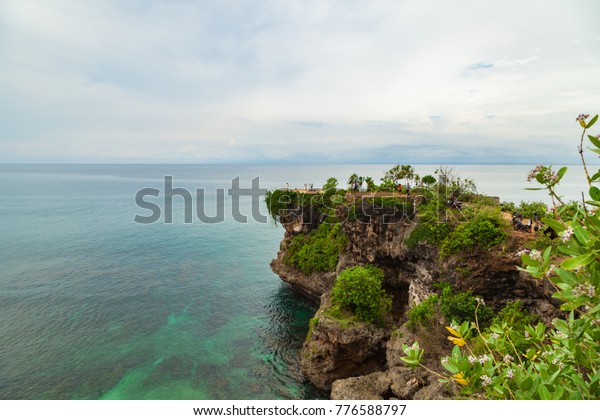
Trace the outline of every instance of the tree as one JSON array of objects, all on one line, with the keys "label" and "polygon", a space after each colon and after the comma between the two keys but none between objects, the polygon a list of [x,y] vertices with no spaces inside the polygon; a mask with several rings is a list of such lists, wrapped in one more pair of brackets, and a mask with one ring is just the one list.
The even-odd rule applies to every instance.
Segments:
[{"label": "tree", "polygon": [[323,190],[337,189],[338,184],[338,180],[336,178],[332,177],[330,177],[323,186]]},{"label": "tree", "polygon": [[415,175],[415,173],[414,168],[410,165],[401,165],[401,167],[399,173],[400,179],[406,180],[410,180],[414,179]]},{"label": "tree", "polygon": [[356,173],[352,174],[348,180],[348,184],[350,188],[352,191],[360,189],[363,183],[363,177],[358,175]]},{"label": "tree", "polygon": [[423,177],[421,181],[426,185],[428,186],[432,185],[436,183],[436,178],[431,175],[427,175]]},{"label": "tree", "polygon": [[366,182],[367,186],[367,191],[371,192],[377,190],[377,186],[374,181],[371,177],[366,177],[364,181]]}]

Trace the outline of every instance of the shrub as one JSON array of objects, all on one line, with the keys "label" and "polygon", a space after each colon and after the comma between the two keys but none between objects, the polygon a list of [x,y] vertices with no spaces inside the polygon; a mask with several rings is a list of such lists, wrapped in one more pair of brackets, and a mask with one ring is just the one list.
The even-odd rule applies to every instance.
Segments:
[{"label": "shrub", "polygon": [[540,321],[538,317],[523,310],[522,303],[520,300],[516,300],[503,308],[493,320],[490,332],[500,329],[507,330],[510,324],[511,328],[507,333],[510,342],[504,342],[501,351],[507,354],[511,354],[513,358],[517,358],[517,353],[521,354],[525,352],[529,346],[525,332],[527,326],[535,324]]},{"label": "shrub", "polygon": [[447,223],[438,223],[432,222],[430,223],[426,223],[420,224],[415,227],[406,241],[407,248],[413,248],[421,242],[425,242],[434,245],[439,245],[451,234],[451,225]]},{"label": "shrub", "polygon": [[332,303],[340,306],[353,312],[359,320],[379,325],[384,323],[386,315],[390,313],[392,301],[382,287],[382,283],[384,276],[382,269],[371,266],[357,266],[343,270],[337,278],[331,291]]},{"label": "shrub", "polygon": [[500,206],[501,211],[511,213],[511,214],[515,212],[517,208],[514,202],[502,202]]},{"label": "shrub", "polygon": [[476,297],[470,292],[460,292],[456,293],[449,285],[442,289],[440,300],[440,308],[443,315],[448,323],[462,323],[466,321],[474,322],[476,317],[479,324],[484,327],[489,326],[493,318],[494,314],[492,310],[484,304],[481,298]]},{"label": "shrub", "polygon": [[547,206],[544,202],[540,201],[534,202],[529,202],[521,201],[519,205],[515,211],[520,214],[524,217],[530,219],[534,219],[536,212],[539,219],[545,217],[547,210]]},{"label": "shrub", "polygon": [[265,198],[267,209],[273,220],[277,221],[278,215],[280,217],[281,211],[290,209],[299,208],[301,201],[301,194],[294,191],[282,190],[273,190],[267,192]]},{"label": "shrub", "polygon": [[447,238],[442,241],[440,248],[440,257],[444,258],[461,250],[478,246],[489,248],[502,242],[507,235],[502,226],[502,220],[497,216],[488,213],[482,212],[467,222],[457,226]]},{"label": "shrub", "polygon": [[288,247],[287,255],[284,260],[284,263],[294,266],[306,274],[314,272],[323,272],[334,271],[339,260],[339,256],[344,249],[347,243],[347,239],[339,224],[322,223],[316,230],[307,235],[299,234],[293,237]]},{"label": "shrub", "polygon": [[438,306],[439,300],[439,295],[435,294],[429,297],[419,304],[413,307],[408,313],[408,322],[407,326],[412,329],[415,329],[419,324],[424,325],[428,324],[435,318],[436,310]]}]

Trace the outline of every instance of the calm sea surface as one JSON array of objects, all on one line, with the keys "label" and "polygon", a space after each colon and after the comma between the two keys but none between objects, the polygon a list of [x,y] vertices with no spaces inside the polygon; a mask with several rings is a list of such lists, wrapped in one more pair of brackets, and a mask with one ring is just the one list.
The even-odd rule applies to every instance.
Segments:
[{"label": "calm sea surface", "polygon": [[[0,399],[306,399],[322,397],[302,377],[299,366],[299,351],[315,308],[273,275],[268,264],[275,256],[284,230],[272,223],[236,222],[231,215],[232,200],[226,195],[224,223],[204,224],[194,216],[193,224],[184,224],[184,199],[175,196],[173,224],[164,223],[164,176],[172,175],[174,188],[204,189],[206,214],[216,214],[216,189],[232,187],[232,179],[239,176],[241,188],[250,188],[252,179],[259,176],[261,188],[301,187],[308,182],[320,187],[330,175],[345,181],[353,172],[379,179],[389,165],[230,166],[226,165],[0,165]],[[475,179],[480,191],[508,201],[545,200],[545,193],[524,191],[529,166],[458,166],[461,176]],[[136,191],[148,187],[160,189],[160,197],[147,200],[161,205],[161,220],[152,224],[133,223],[135,215],[149,216],[150,212],[135,205]],[[570,168],[562,193],[573,199],[580,197],[580,168]],[[242,215],[251,215],[251,199],[243,196],[240,205]],[[435,166],[414,166],[422,176],[434,172]],[[261,198],[260,213],[267,215]],[[195,212],[196,202],[189,203]]]}]

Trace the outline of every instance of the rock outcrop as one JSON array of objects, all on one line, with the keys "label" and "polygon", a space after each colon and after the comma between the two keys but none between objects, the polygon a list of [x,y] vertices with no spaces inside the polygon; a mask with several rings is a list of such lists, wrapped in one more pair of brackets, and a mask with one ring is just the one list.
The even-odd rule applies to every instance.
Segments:
[{"label": "rock outcrop", "polygon": [[385,346],[390,333],[387,329],[351,319],[338,319],[328,314],[330,307],[328,294],[324,294],[321,305],[311,323],[311,328],[302,349],[302,373],[316,386],[322,390],[330,390],[333,382],[338,379],[365,374],[383,369],[385,365]]}]

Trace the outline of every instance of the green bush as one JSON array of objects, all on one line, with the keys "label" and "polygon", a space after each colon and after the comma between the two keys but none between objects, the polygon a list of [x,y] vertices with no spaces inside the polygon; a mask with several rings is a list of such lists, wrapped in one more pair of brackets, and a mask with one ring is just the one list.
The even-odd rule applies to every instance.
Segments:
[{"label": "green bush", "polygon": [[267,207],[269,213],[274,220],[277,221],[277,217],[281,215],[281,211],[290,209],[299,208],[302,202],[301,197],[302,195],[294,191],[282,190],[274,190],[266,192],[265,200]]},{"label": "green bush", "polygon": [[353,312],[359,320],[379,325],[383,325],[386,315],[390,313],[392,301],[382,287],[384,275],[381,269],[371,266],[357,266],[343,270],[335,281],[334,285],[331,291],[332,303]]},{"label": "green bush", "polygon": [[[504,347],[499,350],[506,354],[511,354],[513,358],[517,358],[517,353],[521,354],[527,351],[530,343],[526,340],[526,336],[525,332],[528,325],[534,325],[540,321],[538,317],[523,310],[522,303],[519,299],[503,307],[492,322],[492,328],[496,329],[499,328],[507,331],[507,335],[511,342],[504,342]],[[510,325],[510,330],[507,329]]]},{"label": "green bush", "polygon": [[514,202],[502,202],[500,206],[501,211],[511,213],[511,214],[515,212],[517,207],[516,206]]},{"label": "green bush", "polygon": [[500,217],[482,212],[467,222],[457,226],[447,238],[442,241],[440,248],[440,257],[444,258],[461,250],[478,246],[489,248],[502,242],[507,235],[502,226],[502,221]]},{"label": "green bush", "polygon": [[419,324],[423,325],[427,325],[435,318],[436,308],[439,303],[439,295],[435,294],[429,297],[422,302],[411,309],[408,313],[408,327],[413,329]]},{"label": "green bush", "polygon": [[477,315],[477,321],[481,327],[486,327],[490,325],[494,315],[493,311],[484,304],[478,304],[477,299],[471,292],[460,292],[456,293],[450,286],[445,286],[442,291],[440,298],[440,309],[447,322],[461,323],[466,321],[475,322],[475,315]]},{"label": "green bush", "polygon": [[433,222],[427,223],[420,224],[414,228],[410,235],[406,241],[407,248],[413,248],[421,242],[425,242],[434,245],[439,245],[451,234],[451,225],[447,223],[438,223]]},{"label": "green bush", "polygon": [[545,217],[547,209],[547,205],[542,201],[532,202],[528,202],[522,201],[519,205],[515,211],[520,214],[524,217],[532,220],[537,212],[539,218]]},{"label": "green bush", "polygon": [[294,266],[306,274],[317,272],[323,272],[334,271],[339,260],[339,256],[345,248],[347,243],[347,239],[339,224],[322,223],[316,230],[307,235],[301,234],[294,236],[288,246],[288,251],[283,263]]}]

